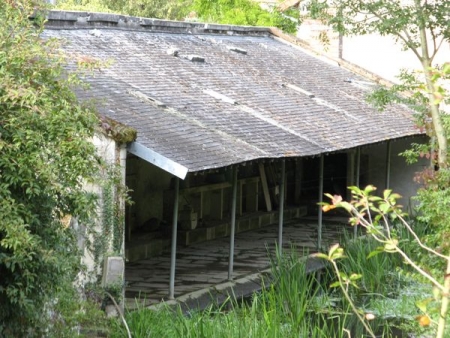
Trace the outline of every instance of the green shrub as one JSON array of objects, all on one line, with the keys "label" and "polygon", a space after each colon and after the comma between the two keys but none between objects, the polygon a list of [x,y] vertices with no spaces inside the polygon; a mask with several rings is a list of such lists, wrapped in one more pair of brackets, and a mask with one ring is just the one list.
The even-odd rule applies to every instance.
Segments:
[{"label": "green shrub", "polygon": [[192,3],[192,0],[134,0],[136,1],[120,0],[111,1],[109,0],[59,0],[56,6],[58,9],[73,10],[79,10],[103,12],[112,12],[135,16],[166,19],[177,20],[181,20],[186,17],[190,10],[189,8]]},{"label": "green shrub", "polygon": [[194,10],[203,21],[220,23],[225,24],[246,25],[253,26],[270,26],[277,27],[289,33],[293,33],[296,32],[298,15],[294,14],[293,20],[285,16],[281,13],[275,10],[271,12],[265,10],[260,7],[259,4],[249,0],[220,0],[216,1],[202,0],[194,0],[191,8]]},{"label": "green shrub", "polygon": [[83,189],[83,183],[93,181],[98,169],[98,162],[93,144],[89,141],[98,123],[96,114],[79,106],[71,88],[74,79],[71,75],[65,74],[63,58],[54,40],[43,41],[39,36],[43,20],[37,13],[33,22],[28,17],[41,5],[38,1],[23,1],[20,6],[14,1],[0,1],[0,223],[0,337],[42,337],[51,323],[51,311],[45,311],[56,295],[67,285],[72,283],[79,269],[80,258],[73,232],[60,220],[67,215],[77,215],[81,222],[87,223],[95,204],[95,197]]}]

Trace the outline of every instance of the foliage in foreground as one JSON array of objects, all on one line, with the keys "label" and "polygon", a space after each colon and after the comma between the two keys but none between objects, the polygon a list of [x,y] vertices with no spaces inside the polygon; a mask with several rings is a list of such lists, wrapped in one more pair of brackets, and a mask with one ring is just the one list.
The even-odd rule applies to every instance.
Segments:
[{"label": "foliage in foreground", "polygon": [[[363,189],[354,186],[349,188],[352,194],[352,198],[350,202],[343,201],[341,196],[334,196],[326,194],[331,200],[332,204],[324,203],[323,210],[327,211],[337,208],[342,208],[350,214],[350,224],[363,227],[369,236],[380,245],[368,254],[369,258],[383,253],[396,254],[414,271],[424,280],[431,284],[433,291],[433,295],[416,303],[421,312],[416,318],[422,327],[430,327],[437,338],[445,338],[450,332],[447,323],[449,315],[450,271],[450,256],[428,246],[424,243],[406,219],[401,207],[397,202],[400,195],[394,193],[390,190],[384,190],[382,197],[373,195],[376,188],[370,185]],[[337,244],[330,248],[328,254],[318,253],[314,256],[325,259],[332,265],[338,279],[334,286],[339,286],[354,312],[372,338],[376,335],[367,324],[367,319],[360,313],[351,297],[349,287],[357,287],[357,281],[362,275],[354,273],[349,274],[340,269],[337,262],[344,257],[344,249]],[[406,237],[399,235],[399,231],[393,226],[393,221],[398,222],[397,226],[400,230],[409,234],[413,246],[430,257],[443,261],[447,269],[435,271],[430,269],[408,252],[402,242]]]},{"label": "foliage in foreground", "polygon": [[71,88],[73,78],[64,73],[64,61],[55,41],[44,41],[38,36],[42,30],[42,19],[38,15],[33,22],[28,19],[40,3],[35,1],[31,2],[0,1],[0,228],[0,337],[42,337],[47,329],[53,315],[52,306],[55,295],[67,286],[71,286],[79,269],[80,256],[72,232],[62,220],[66,215],[77,215],[81,221],[86,221],[94,207],[94,196],[83,189],[83,183],[92,181],[98,171],[98,163],[93,144],[89,141],[98,122],[95,114],[79,106]]},{"label": "foliage in foreground", "polygon": [[[232,295],[222,306],[212,305],[203,311],[192,311],[184,313],[179,309],[165,307],[157,311],[143,308],[126,314],[126,318],[133,337],[139,338],[148,337],[196,337],[200,338],[213,337],[249,337],[268,338],[301,337],[324,338],[363,337],[364,330],[353,314],[346,299],[334,288],[327,288],[333,282],[333,275],[325,270],[320,276],[320,283],[315,273],[307,274],[305,261],[293,248],[290,252],[272,257],[272,284],[248,300],[235,300]],[[385,254],[374,258],[377,262],[384,261],[380,267],[368,263],[367,257],[375,243],[369,239],[361,242],[350,242],[345,245],[349,248],[349,261],[358,262],[364,271],[375,269],[372,274],[377,274],[378,289],[372,290],[369,284],[367,289],[352,294],[361,313],[377,315],[375,319],[369,322],[370,327],[384,338],[395,337],[397,327],[402,327],[407,332],[421,332],[421,328],[416,323],[414,319],[420,312],[414,302],[423,296],[425,286],[413,280],[409,274],[399,272],[395,274],[398,262],[394,256]],[[112,337],[123,337],[126,333],[122,325],[118,321],[114,323]],[[350,270],[352,266],[347,264],[346,260],[341,260],[341,268]],[[393,290],[396,292],[381,294],[387,290]]]}]

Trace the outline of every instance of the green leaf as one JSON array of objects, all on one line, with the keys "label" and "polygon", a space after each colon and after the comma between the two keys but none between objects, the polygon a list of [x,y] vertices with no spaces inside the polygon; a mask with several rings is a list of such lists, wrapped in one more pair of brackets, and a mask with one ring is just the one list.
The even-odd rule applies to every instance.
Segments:
[{"label": "green leaf", "polygon": [[429,303],[433,301],[433,298],[428,298],[426,299],[420,300],[415,303],[416,306],[421,312],[426,313],[427,313],[427,307]]},{"label": "green leaf", "polygon": [[381,253],[382,251],[383,253],[383,247],[380,247],[376,249],[377,250],[372,251],[367,255],[367,259],[369,259]]},{"label": "green leaf", "polygon": [[384,251],[387,252],[392,253],[397,251],[398,244],[398,240],[394,239],[387,241],[384,246]]},{"label": "green leaf", "polygon": [[383,214],[387,214],[391,209],[391,208],[390,204],[386,203],[380,203],[379,206],[379,211]]},{"label": "green leaf", "polygon": [[386,189],[385,191],[384,189],[383,195],[384,199],[388,199],[392,192],[392,190],[390,189]]},{"label": "green leaf", "polygon": [[338,243],[332,246],[329,251],[328,258],[329,260],[333,261],[344,257],[344,252],[343,248],[340,247]]},{"label": "green leaf", "polygon": [[330,288],[334,288],[342,286],[341,285],[339,281],[337,281],[335,282],[331,284],[330,283]]},{"label": "green leaf", "polygon": [[352,282],[353,281],[357,280],[363,277],[362,276],[361,274],[352,273],[349,278]]},{"label": "green leaf", "polygon": [[310,256],[312,257],[318,258],[322,259],[329,260],[329,256],[323,253],[315,253]]}]

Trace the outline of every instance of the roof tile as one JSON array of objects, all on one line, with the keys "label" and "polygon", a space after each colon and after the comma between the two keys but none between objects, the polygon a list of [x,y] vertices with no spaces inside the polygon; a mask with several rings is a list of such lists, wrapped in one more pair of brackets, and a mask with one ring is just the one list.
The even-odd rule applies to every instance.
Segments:
[{"label": "roof tile", "polygon": [[[170,29],[187,28],[185,33],[167,33],[141,28],[154,19],[144,19],[140,29],[123,29],[95,26],[102,34],[92,34],[84,27],[56,25],[42,33],[47,38],[59,38],[69,42],[63,48],[70,54],[85,55],[105,60],[113,60],[111,66],[85,79],[91,84],[92,91],[78,92],[80,99],[96,98],[100,113],[136,129],[138,134],[137,142],[194,171],[210,169],[262,158],[277,158],[285,156],[312,156],[379,142],[389,139],[418,134],[411,111],[403,106],[392,105],[382,114],[364,100],[368,90],[348,82],[349,77],[359,82],[368,80],[313,56],[297,47],[282,43],[268,36],[245,36],[246,29],[238,29],[236,35],[196,35],[188,32],[189,27],[180,23],[171,23]],[[201,55],[205,62],[190,62],[182,56]],[[214,25],[214,31],[228,32],[236,27]],[[166,54],[168,49],[177,49],[178,56]],[[229,46],[245,53],[229,51]],[[160,30],[164,27],[159,19],[157,23]],[[258,27],[257,34],[264,32]],[[111,23],[118,18],[109,18]],[[293,86],[302,90],[293,90]]]}]

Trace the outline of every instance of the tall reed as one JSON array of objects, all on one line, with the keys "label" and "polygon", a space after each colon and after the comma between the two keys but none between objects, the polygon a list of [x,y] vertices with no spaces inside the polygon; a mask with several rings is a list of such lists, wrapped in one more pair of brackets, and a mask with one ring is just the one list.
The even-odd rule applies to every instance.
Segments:
[{"label": "tall reed", "polygon": [[[278,251],[270,257],[272,276],[260,293],[255,293],[247,300],[238,300],[232,295],[220,306],[213,304],[201,311],[182,312],[180,308],[166,307],[159,311],[145,309],[129,312],[126,317],[134,338],[160,337],[205,338],[323,338],[364,338],[364,333],[359,326],[347,303],[335,292],[329,288],[333,276],[325,269],[318,280],[318,273],[306,273],[306,253],[299,253],[294,247],[282,255]],[[386,283],[392,270],[401,262],[394,261],[390,258],[374,256],[375,261],[367,263],[366,256],[373,248],[371,243],[358,240],[349,244],[349,257],[344,269],[367,272],[376,281],[364,280],[364,293],[387,292],[390,287],[377,285],[377,283]],[[383,338],[392,337],[386,321],[374,321],[371,325],[380,332]],[[123,337],[122,328],[118,324],[111,338]]]}]

